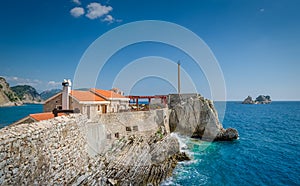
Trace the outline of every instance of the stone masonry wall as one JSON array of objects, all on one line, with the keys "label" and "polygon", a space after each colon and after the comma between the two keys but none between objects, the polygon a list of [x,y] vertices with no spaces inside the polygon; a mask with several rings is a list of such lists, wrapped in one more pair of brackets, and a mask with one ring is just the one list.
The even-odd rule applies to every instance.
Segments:
[{"label": "stone masonry wall", "polygon": [[166,108],[164,109],[160,109],[148,111],[130,112],[100,114],[98,118],[94,118],[93,120],[88,122],[86,126],[87,130],[88,150],[89,154],[92,156],[103,153],[110,148],[111,144],[116,140],[133,135],[145,136],[149,136],[159,132],[162,134],[170,134],[169,124],[169,120],[168,109]]},{"label": "stone masonry wall", "polygon": [[106,128],[108,133],[114,136],[114,133],[118,132],[120,137],[123,136],[135,134],[147,135],[157,131],[162,125],[169,134],[169,118],[168,109],[166,108],[164,109],[159,109],[147,111],[131,112],[111,113],[100,115],[99,123],[104,124]]},{"label": "stone masonry wall", "polygon": [[[107,153],[107,150],[111,149],[111,145],[117,141],[122,141],[136,135],[141,137],[141,139],[148,139],[150,135],[155,135],[162,127],[164,131],[160,131],[165,135],[169,133],[168,120],[168,109],[161,109],[144,112],[131,112],[103,114],[95,121],[88,119],[87,116],[80,114],[58,117],[50,120],[27,124],[11,125],[0,130],[0,185],[63,185],[80,183],[87,171],[91,174],[96,174],[101,168],[96,165],[92,165],[95,169],[91,172],[91,167],[90,163],[97,155]],[[178,153],[178,148],[173,145],[170,150],[175,149],[174,153]],[[138,152],[144,152],[137,149],[137,155],[143,157]],[[162,157],[168,159],[172,155],[166,155]],[[114,135],[119,132],[118,138]],[[130,132],[125,128],[130,128]],[[91,148],[95,149],[91,153]],[[123,152],[120,148],[118,151]],[[171,168],[167,172],[172,170]]]},{"label": "stone masonry wall", "polygon": [[9,126],[0,130],[0,185],[41,185],[39,184],[52,185],[57,184],[59,185],[69,183],[83,170],[88,161],[88,157],[86,147],[85,124],[87,120],[85,116],[77,115],[76,116],[60,117],[50,120],[37,123],[15,125],[13,126]]},{"label": "stone masonry wall", "polygon": [[50,101],[44,103],[43,107],[43,111],[46,112],[52,112],[54,108],[58,107],[56,106],[61,106],[62,104],[62,94],[61,94],[57,96],[51,100],[48,100]]}]

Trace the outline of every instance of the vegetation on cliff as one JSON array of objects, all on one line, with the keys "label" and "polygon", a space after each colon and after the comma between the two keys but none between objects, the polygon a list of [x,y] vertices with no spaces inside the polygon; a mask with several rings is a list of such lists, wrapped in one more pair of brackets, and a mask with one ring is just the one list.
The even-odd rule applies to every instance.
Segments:
[{"label": "vegetation on cliff", "polygon": [[10,88],[16,93],[16,94],[20,100],[24,103],[30,103],[41,102],[42,100],[39,94],[36,90],[36,89],[31,86],[27,85],[18,85]]},{"label": "vegetation on cliff", "polygon": [[21,105],[24,103],[39,103],[46,100],[51,97],[60,92],[61,92],[61,89],[54,89],[46,90],[42,92],[39,94],[35,88],[31,86],[27,85],[19,85],[11,87],[10,87],[9,83],[7,83],[6,79],[2,77],[0,77],[0,106],[8,106]]},{"label": "vegetation on cliff", "polygon": [[5,79],[6,78],[0,77],[0,106],[7,106],[18,105],[22,104],[22,103],[18,97],[15,93],[16,92],[12,91]]}]

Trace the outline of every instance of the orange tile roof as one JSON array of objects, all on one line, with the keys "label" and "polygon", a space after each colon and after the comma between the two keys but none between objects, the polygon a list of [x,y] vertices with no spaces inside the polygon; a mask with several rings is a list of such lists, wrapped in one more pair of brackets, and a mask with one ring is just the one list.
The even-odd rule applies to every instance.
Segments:
[{"label": "orange tile roof", "polygon": [[[40,113],[32,114],[28,115],[34,119],[34,120],[39,121],[46,120],[54,118],[54,114],[51,112],[46,112],[44,113]],[[59,116],[65,115],[65,113],[58,113],[58,117]]]},{"label": "orange tile roof", "polygon": [[70,94],[74,97],[79,101],[106,101],[105,99],[89,91],[82,91],[76,90],[72,90]]},{"label": "orange tile roof", "polygon": [[102,90],[94,88],[93,88],[89,90],[93,91],[91,92],[95,92],[95,93],[108,99],[111,98],[126,98],[126,97],[120,94],[118,94],[112,91],[106,90]]}]

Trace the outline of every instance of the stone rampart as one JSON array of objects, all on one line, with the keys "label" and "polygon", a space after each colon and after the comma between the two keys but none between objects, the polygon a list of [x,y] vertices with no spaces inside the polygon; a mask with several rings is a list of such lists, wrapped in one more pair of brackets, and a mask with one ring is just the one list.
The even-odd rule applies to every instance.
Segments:
[{"label": "stone rampart", "polygon": [[86,143],[85,128],[84,126],[87,120],[85,116],[78,115],[76,116],[60,117],[50,120],[44,121],[37,123],[14,125],[6,127],[0,130],[0,185],[21,185],[60,184],[64,184],[69,183],[80,173],[87,163],[88,159]]},{"label": "stone rampart", "polygon": [[[101,183],[105,185],[103,179],[108,185],[112,184],[108,179],[112,179],[120,183],[121,178],[126,179],[121,182],[140,184],[150,182],[158,184],[161,180],[170,174],[177,162],[176,155],[180,153],[177,140],[169,137],[168,116],[168,109],[162,109],[143,112],[130,112],[105,114],[96,119],[90,120],[85,115],[77,114],[73,114],[35,123],[14,125],[9,126],[0,130],[0,185],[78,185],[82,183]],[[123,171],[126,169],[137,177],[127,175],[119,176],[110,172],[121,167],[116,157],[124,159],[123,168],[117,171]],[[147,174],[137,174],[143,166],[149,169]],[[164,174],[164,177],[149,172],[151,168],[156,169],[160,174]],[[130,162],[130,166],[126,167],[125,162]],[[163,163],[159,166],[152,166],[159,163]],[[164,170],[165,162],[168,169]],[[157,178],[151,180],[149,176]],[[137,166],[133,163],[137,161]]]}]

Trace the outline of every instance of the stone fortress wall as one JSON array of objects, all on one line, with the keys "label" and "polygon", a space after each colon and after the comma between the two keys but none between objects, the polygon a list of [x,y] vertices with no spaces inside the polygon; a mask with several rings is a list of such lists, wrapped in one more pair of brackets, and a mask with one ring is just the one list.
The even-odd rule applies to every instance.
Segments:
[{"label": "stone fortress wall", "polygon": [[51,184],[60,183],[58,184],[68,183],[84,168],[88,161],[86,149],[85,122],[87,121],[85,117],[81,116],[71,116],[67,117],[60,117],[50,120],[37,123],[14,125],[6,127],[0,130],[0,185],[17,185],[21,184],[26,185],[31,185],[45,183]]},{"label": "stone fortress wall", "polygon": [[22,184],[26,185],[43,184],[50,185],[57,184],[59,185],[64,184],[77,183],[81,179],[80,175],[88,170],[89,161],[98,154],[104,153],[111,148],[111,145],[117,140],[133,135],[141,136],[151,134],[158,132],[169,132],[168,123],[168,109],[161,109],[152,111],[140,112],[108,113],[102,115],[98,118],[90,120],[84,115],[78,114],[74,114],[67,116],[58,117],[50,120],[27,124],[14,125],[6,127],[0,130],[0,185],[11,185]]},{"label": "stone fortress wall", "polygon": [[87,129],[88,152],[91,156],[95,156],[97,154],[102,153],[109,149],[112,143],[117,139],[132,135],[149,136],[157,132],[166,133],[170,133],[169,124],[169,119],[168,108],[159,109],[147,111],[131,112],[112,113],[102,114],[97,118],[95,118],[86,125]]}]

